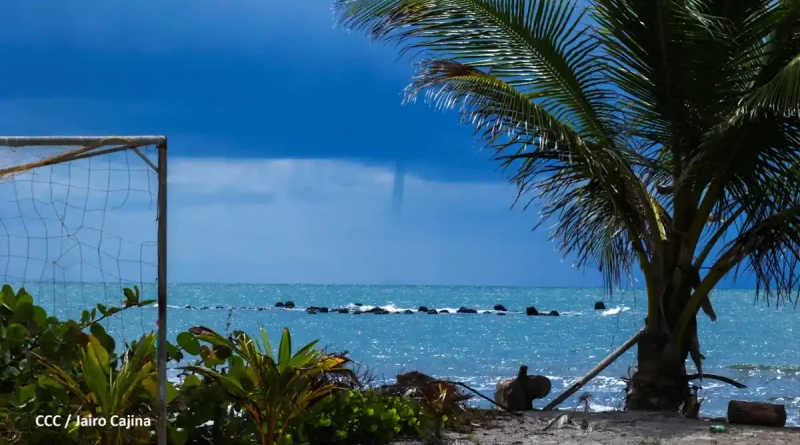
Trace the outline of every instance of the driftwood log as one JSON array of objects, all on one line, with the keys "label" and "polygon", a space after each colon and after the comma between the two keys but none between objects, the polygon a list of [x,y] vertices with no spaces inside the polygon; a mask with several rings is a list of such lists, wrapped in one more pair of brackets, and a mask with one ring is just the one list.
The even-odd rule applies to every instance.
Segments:
[{"label": "driftwood log", "polygon": [[499,381],[496,386],[495,396],[495,400],[499,405],[508,407],[510,410],[519,411],[533,410],[533,400],[547,396],[551,389],[551,382],[547,377],[539,375],[533,376],[527,376],[527,366],[520,366],[517,378],[510,378]]},{"label": "driftwood log", "polygon": [[786,410],[784,405],[731,400],[728,406],[727,417],[729,423],[738,424],[763,426],[784,427],[787,417]]}]

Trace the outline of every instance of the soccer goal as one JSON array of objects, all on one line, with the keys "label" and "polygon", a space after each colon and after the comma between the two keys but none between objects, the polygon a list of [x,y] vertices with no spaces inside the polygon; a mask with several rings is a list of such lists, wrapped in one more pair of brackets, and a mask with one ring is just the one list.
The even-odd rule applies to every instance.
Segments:
[{"label": "soccer goal", "polygon": [[165,136],[109,136],[105,137],[0,137],[0,274],[3,283],[15,289],[23,287],[35,298],[33,302],[59,318],[79,320],[90,315],[84,312],[98,306],[119,306],[125,298],[123,289],[139,289],[138,300],[157,300],[155,307],[137,307],[122,311],[100,321],[108,335],[126,344],[149,331],[158,330],[158,376],[157,431],[159,443],[166,443],[166,394],[167,224],[167,141]]}]

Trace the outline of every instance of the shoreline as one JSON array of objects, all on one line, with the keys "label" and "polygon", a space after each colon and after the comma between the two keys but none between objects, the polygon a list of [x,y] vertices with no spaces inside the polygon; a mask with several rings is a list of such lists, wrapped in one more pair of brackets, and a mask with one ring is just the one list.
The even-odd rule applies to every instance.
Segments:
[{"label": "shoreline", "polygon": [[[626,412],[616,411],[587,413],[575,412],[572,423],[543,431],[551,420],[570,411],[529,411],[518,417],[495,410],[476,410],[470,421],[472,432],[461,432],[445,431],[442,443],[449,445],[503,445],[507,444],[578,445],[594,444],[611,445],[632,444],[637,445],[718,444],[746,444],[767,445],[800,444],[800,427],[763,427],[728,424],[726,420],[714,418],[686,419],[677,414],[650,412]],[[725,427],[725,433],[711,433],[711,425],[721,425]],[[391,444],[423,444],[418,440],[400,440]]]}]

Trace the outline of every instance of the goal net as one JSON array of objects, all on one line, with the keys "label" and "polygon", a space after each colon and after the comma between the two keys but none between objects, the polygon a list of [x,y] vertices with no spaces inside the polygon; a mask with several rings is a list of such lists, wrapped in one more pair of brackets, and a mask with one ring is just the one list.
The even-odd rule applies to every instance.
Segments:
[{"label": "goal net", "polygon": [[[23,286],[34,298],[34,302],[61,319],[81,319],[83,310],[90,310],[100,304],[119,307],[124,299],[123,289],[138,287],[141,300],[157,300],[159,275],[159,226],[158,222],[159,178],[159,150],[165,150],[165,137],[0,137],[0,281],[17,289]],[[127,342],[156,329],[158,311],[155,306],[125,310],[101,322],[111,336]]]}]

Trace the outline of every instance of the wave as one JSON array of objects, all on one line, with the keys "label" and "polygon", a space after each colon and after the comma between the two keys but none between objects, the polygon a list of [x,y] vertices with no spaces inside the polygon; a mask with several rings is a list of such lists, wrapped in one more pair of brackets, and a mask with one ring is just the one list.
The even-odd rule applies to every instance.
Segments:
[{"label": "wave", "polygon": [[624,306],[617,306],[617,307],[609,309],[603,311],[601,315],[605,316],[609,316],[616,315],[622,312],[626,312],[626,311],[630,310],[630,307]]},{"label": "wave", "polygon": [[[275,310],[298,311],[305,311],[306,307],[283,308],[285,307],[247,307],[225,306],[214,304],[209,304],[200,306],[187,305],[183,306],[177,305],[166,305],[170,309],[207,310],[250,310],[254,311]],[[401,313],[408,310],[418,313],[418,307],[399,307],[392,303],[380,305],[374,305],[351,303],[343,307],[352,312],[358,310],[364,312],[377,308],[381,308],[390,313]],[[504,313],[510,315],[525,315],[524,310],[517,310],[499,311],[492,309],[470,308],[475,310],[480,314],[489,314]],[[440,311],[446,310],[451,314],[457,314],[459,307],[435,307],[431,306],[428,308]],[[581,316],[585,313],[578,311],[559,311],[559,316]],[[333,309],[342,306],[331,306],[330,309]],[[155,303],[151,307],[155,308],[159,305]],[[622,311],[629,310],[626,306]],[[602,315],[614,315],[605,313]],[[612,309],[607,312],[616,310]]]},{"label": "wave", "polygon": [[737,364],[728,366],[728,368],[744,372],[756,372],[765,371],[783,373],[800,373],[800,365],[777,365],[755,364]]}]

